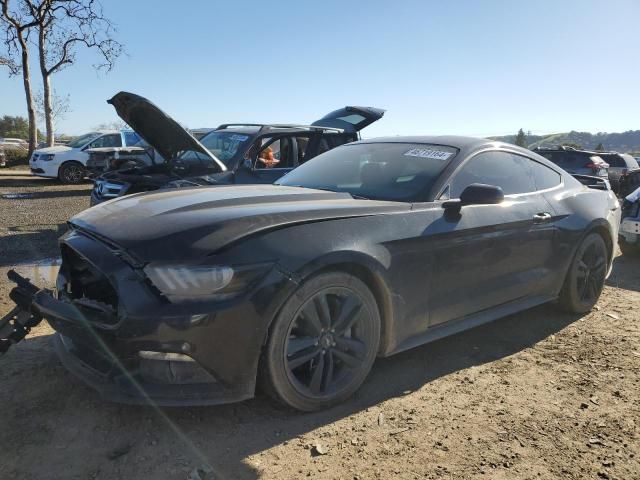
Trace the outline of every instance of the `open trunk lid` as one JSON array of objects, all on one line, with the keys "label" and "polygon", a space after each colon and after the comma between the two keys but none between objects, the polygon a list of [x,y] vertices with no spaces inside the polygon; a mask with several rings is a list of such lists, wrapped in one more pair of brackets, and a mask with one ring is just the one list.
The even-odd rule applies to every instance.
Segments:
[{"label": "open trunk lid", "polygon": [[347,133],[356,133],[384,116],[385,110],[373,107],[350,106],[345,107],[331,112],[315,122],[311,125],[332,128],[338,128],[342,129]]}]

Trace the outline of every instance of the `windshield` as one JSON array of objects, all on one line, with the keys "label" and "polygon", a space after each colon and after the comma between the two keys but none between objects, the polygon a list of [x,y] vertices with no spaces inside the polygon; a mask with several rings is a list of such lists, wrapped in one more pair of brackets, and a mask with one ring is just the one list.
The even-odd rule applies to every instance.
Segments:
[{"label": "windshield", "polygon": [[285,186],[298,186],[344,192],[357,196],[374,199],[396,201],[415,201],[423,198],[448,163],[457,154],[457,149],[447,146],[400,143],[363,143],[342,146],[317,156],[291,172],[275,183]]},{"label": "windshield", "polygon": [[[249,135],[220,131],[215,131],[206,135],[200,139],[200,143],[205,147],[216,157],[226,165],[236,154],[240,148],[250,137]],[[180,157],[181,160],[203,160],[205,155],[192,151],[184,152]]]},{"label": "windshield", "polygon": [[97,132],[93,132],[81,136],[72,141],[68,143],[68,146],[74,148],[78,148],[82,147],[86,144],[103,134]]}]

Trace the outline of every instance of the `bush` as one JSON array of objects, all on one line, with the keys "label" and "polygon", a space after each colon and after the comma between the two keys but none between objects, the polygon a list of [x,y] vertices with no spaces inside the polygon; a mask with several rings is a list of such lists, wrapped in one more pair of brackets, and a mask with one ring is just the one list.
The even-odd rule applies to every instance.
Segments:
[{"label": "bush", "polygon": [[29,164],[28,151],[21,151],[11,150],[6,152],[5,150],[4,155],[6,159],[6,167],[23,166],[21,165],[28,166]]}]

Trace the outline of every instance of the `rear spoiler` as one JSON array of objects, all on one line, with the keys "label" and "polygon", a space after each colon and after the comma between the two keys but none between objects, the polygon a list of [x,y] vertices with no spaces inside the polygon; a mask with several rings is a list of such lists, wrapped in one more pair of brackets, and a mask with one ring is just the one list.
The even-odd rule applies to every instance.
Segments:
[{"label": "rear spoiler", "polygon": [[599,177],[585,175],[575,174],[571,175],[578,180],[582,184],[590,188],[599,190],[608,191],[612,190],[608,179],[606,179]]}]

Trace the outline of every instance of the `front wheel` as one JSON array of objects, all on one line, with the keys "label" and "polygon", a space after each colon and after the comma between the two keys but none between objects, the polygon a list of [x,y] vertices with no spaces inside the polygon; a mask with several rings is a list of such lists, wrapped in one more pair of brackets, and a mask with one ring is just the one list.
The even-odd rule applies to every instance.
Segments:
[{"label": "front wheel", "polygon": [[607,247],[602,237],[596,233],[590,233],[583,241],[579,247],[567,274],[560,296],[559,303],[564,310],[575,313],[584,313],[590,311],[596,303],[602,291],[606,277],[608,262]]},{"label": "front wheel", "polygon": [[59,170],[59,178],[63,183],[72,184],[77,184],[82,182],[86,175],[86,171],[83,165],[78,162],[67,162],[62,165]]},{"label": "front wheel", "polygon": [[274,321],[261,363],[261,380],[266,391],[277,400],[297,410],[312,411],[330,407],[347,399],[360,387],[368,374],[376,357],[380,338],[380,317],[375,299],[366,285],[354,276],[339,271],[317,275],[304,283],[288,301]]}]

